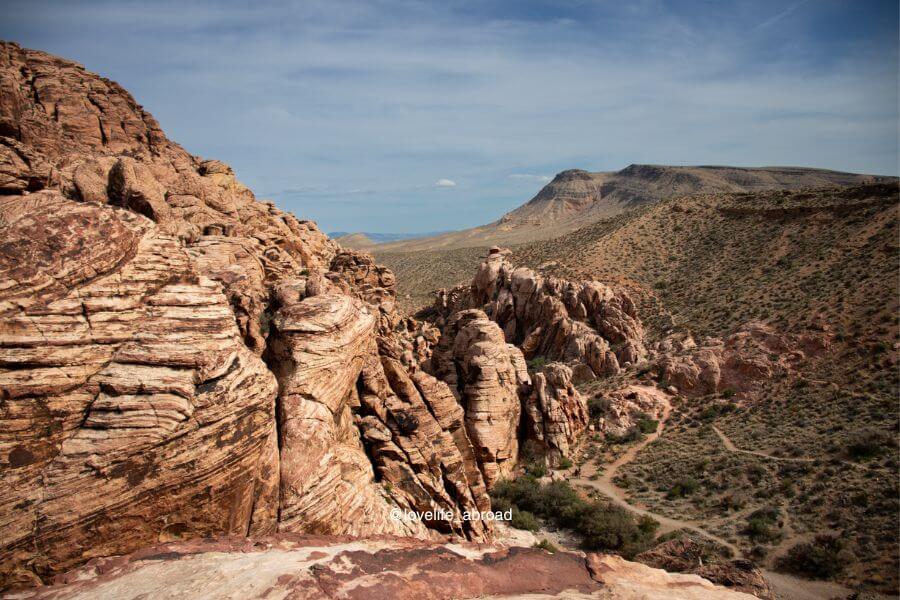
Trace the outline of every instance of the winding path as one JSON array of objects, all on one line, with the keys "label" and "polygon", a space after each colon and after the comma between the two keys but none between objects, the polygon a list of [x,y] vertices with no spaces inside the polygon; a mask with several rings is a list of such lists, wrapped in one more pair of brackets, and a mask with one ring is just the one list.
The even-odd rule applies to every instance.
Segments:
[{"label": "winding path", "polygon": [[[569,478],[570,483],[589,487],[597,490],[617,505],[639,515],[648,516],[660,523],[659,533],[665,533],[679,529],[690,530],[727,548],[733,553],[733,558],[744,558],[743,554],[736,545],[700,527],[697,522],[672,518],[651,511],[628,501],[625,490],[616,485],[613,480],[619,469],[633,461],[639,452],[660,437],[670,416],[671,406],[667,396],[659,389],[647,387],[647,391],[652,391],[663,405],[663,412],[655,431],[633,446],[607,466],[606,470],[595,479],[590,478],[599,472],[593,461],[584,465],[579,476]],[[780,600],[814,600],[827,597],[843,597],[853,591],[834,582],[812,581],[763,569],[763,574]],[[776,457],[760,452],[738,449],[719,428],[713,427],[726,449],[731,452],[743,453],[779,461],[811,462],[815,459],[802,458]],[[786,548],[789,540],[784,539],[776,549],[780,552]],[[771,568],[777,555],[773,550],[767,565]]]},{"label": "winding path", "polygon": [[726,450],[736,453],[740,453],[754,456],[776,461],[791,462],[799,462],[808,463],[815,462],[816,459],[810,458],[805,458],[783,457],[775,456],[758,451],[748,450],[737,448],[731,440],[720,430],[717,427],[710,425],[713,430],[721,440]]},{"label": "winding path", "polygon": [[736,545],[700,527],[696,522],[672,518],[651,511],[644,507],[630,503],[626,497],[626,491],[615,484],[613,480],[618,470],[633,461],[639,452],[660,437],[671,412],[671,404],[665,394],[656,388],[647,386],[645,391],[656,396],[664,407],[655,431],[630,448],[613,462],[609,464],[603,473],[596,479],[590,478],[598,472],[595,463],[589,463],[583,466],[580,477],[569,479],[570,483],[590,487],[599,491],[617,505],[639,515],[651,517],[660,524],[659,533],[666,533],[680,529],[690,530],[707,538],[729,549],[735,557],[742,557],[742,553]]}]

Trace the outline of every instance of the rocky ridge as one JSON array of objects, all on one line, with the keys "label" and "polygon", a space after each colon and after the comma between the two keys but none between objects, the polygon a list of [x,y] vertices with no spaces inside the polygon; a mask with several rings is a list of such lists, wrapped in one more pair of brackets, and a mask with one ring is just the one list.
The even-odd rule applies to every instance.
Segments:
[{"label": "rocky ridge", "polygon": [[251,542],[240,537],[162,544],[126,556],[94,560],[83,568],[59,577],[51,587],[13,593],[8,598],[20,600],[71,600],[85,598],[132,599],[165,596],[256,599],[278,597],[322,599],[408,598],[438,600],[497,597],[586,598],[613,600],[630,598],[703,600],[708,599],[750,599],[754,596],[718,587],[695,575],[671,574],[614,556],[565,553],[550,554],[539,549],[467,544],[435,544],[409,538],[358,539],[284,534]]},{"label": "rocky ridge", "polygon": [[[157,541],[215,534],[262,535],[284,530],[364,535],[387,533],[433,537],[440,531],[480,540],[492,535],[487,522],[462,522],[462,511],[490,505],[462,416],[448,387],[419,369],[437,335],[433,328],[404,317],[394,309],[393,275],[366,256],[342,250],[314,226],[255,198],[224,163],[196,158],[165,137],[155,120],[120,87],[69,61],[4,42],[0,48],[0,130],[2,134],[0,235],[0,391],[2,406],[0,525],[2,585],[33,584],[95,556],[124,553]],[[449,510],[450,521],[426,524],[391,517],[392,507]]]},{"label": "rocky ridge", "polygon": [[[569,455],[587,421],[587,407],[573,383],[611,374],[647,356],[642,326],[628,295],[597,282],[574,283],[511,267],[505,251],[492,251],[469,288],[444,293],[436,311],[436,326],[407,317],[396,309],[395,277],[367,255],[342,249],[312,224],[256,199],[223,162],[196,158],[166,138],[156,121],[122,88],[73,62],[0,42],[0,482],[0,588],[40,585],[90,560],[93,566],[62,581],[73,585],[33,593],[72,598],[87,592],[75,580],[107,577],[101,566],[180,560],[193,553],[217,555],[204,565],[217,574],[223,554],[252,552],[244,541],[225,548],[184,540],[226,535],[259,538],[300,533],[363,538],[410,536],[389,564],[445,560],[448,551],[435,544],[448,539],[491,542],[492,522],[464,519],[464,513],[490,510],[489,486],[512,474],[526,442],[552,465]],[[614,594],[616,584],[663,596],[676,588],[693,598],[715,593],[707,582],[655,574],[613,557],[551,558],[537,551],[503,550],[480,563],[469,548],[459,569],[479,576],[425,577],[384,584],[410,594],[434,587],[434,597],[521,592],[572,584],[565,571],[521,583],[497,565],[510,556],[516,570],[573,564],[588,593]],[[321,597],[352,596],[367,565],[384,570],[366,557],[350,575],[333,564],[339,585]],[[325,550],[291,542],[291,564],[316,575],[324,565],[308,563]],[[102,560],[160,543],[173,545],[160,555]],[[300,575],[272,583],[290,591],[309,582]],[[420,522],[405,511],[432,511],[441,516]],[[147,586],[174,580],[151,569]],[[373,555],[397,548],[374,541]],[[316,542],[324,547],[340,543],[333,537]],[[137,584],[121,571],[125,588]]]}]

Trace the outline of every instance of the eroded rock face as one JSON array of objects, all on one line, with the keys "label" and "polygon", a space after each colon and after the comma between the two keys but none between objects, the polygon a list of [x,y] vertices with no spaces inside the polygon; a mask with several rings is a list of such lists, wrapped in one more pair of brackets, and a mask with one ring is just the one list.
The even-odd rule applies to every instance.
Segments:
[{"label": "eroded rock face", "polygon": [[0,572],[5,582],[24,583],[73,566],[93,556],[119,553],[162,540],[218,533],[272,532],[276,524],[278,459],[274,412],[276,381],[259,358],[245,347],[221,286],[199,273],[179,240],[162,232],[148,219],[124,209],[72,202],[50,191],[0,200],[0,280],[6,284],[0,295],[0,455],[3,461],[0,490]]},{"label": "eroded rock face", "polygon": [[719,587],[695,575],[672,574],[613,556],[559,552],[551,554],[538,549],[464,544],[435,544],[409,539],[385,538],[366,540],[312,536],[279,536],[254,542],[231,538],[164,544],[125,556],[96,560],[79,570],[60,576],[54,586],[12,594],[17,600],[132,599],[171,596],[257,599],[279,597],[318,599],[364,599],[377,598],[442,600],[493,597],[589,598],[612,600],[640,598],[661,600],[752,599],[750,595]]},{"label": "eroded rock face", "polygon": [[524,436],[527,442],[536,445],[552,466],[556,466],[562,458],[570,456],[570,452],[578,437],[588,424],[589,418],[586,401],[572,384],[572,369],[562,363],[550,363],[539,372],[534,374],[532,390],[524,405]]},{"label": "eroded rock face", "polygon": [[[394,306],[393,275],[366,255],[344,252],[312,224],[257,200],[224,163],[192,156],[165,137],[154,119],[122,88],[67,60],[0,42],[0,497],[0,589],[12,583],[37,582],[92,557],[131,551],[143,545],[181,537],[220,534],[262,535],[287,530],[363,535],[390,533],[428,537],[440,532],[479,540],[491,537],[491,524],[462,522],[463,510],[490,508],[484,482],[465,426],[463,411],[446,385],[420,371],[439,335],[433,327],[399,315]],[[453,517],[432,524],[391,516],[391,508],[446,509]]]},{"label": "eroded rock face", "polygon": [[674,572],[693,573],[720,585],[766,600],[775,600],[775,595],[761,571],[746,559],[727,560],[714,556],[710,556],[704,545],[688,538],[681,538],[667,541],[637,556],[636,560],[649,566]]},{"label": "eroded rock face", "polygon": [[660,357],[655,361],[659,379],[668,385],[672,385],[685,395],[702,395],[722,392],[728,390],[737,394],[751,392],[759,382],[776,377],[785,377],[794,372],[798,363],[806,359],[822,355],[831,347],[830,335],[825,332],[813,332],[804,334],[777,333],[771,326],[752,321],[724,340],[710,337],[699,346],[690,338],[679,340],[665,340],[659,344]]},{"label": "eroded rock face", "polygon": [[522,354],[515,346],[507,343],[501,330],[483,311],[473,309],[458,312],[449,320],[432,358],[431,367],[435,375],[446,382],[464,408],[466,427],[488,487],[499,480],[510,475],[518,457],[518,430],[521,414],[520,394],[526,394],[530,381]]},{"label": "eroded rock face", "polygon": [[588,366],[583,376],[593,377],[617,373],[623,364],[636,363],[645,357],[644,334],[633,302],[624,291],[613,289],[599,282],[574,282],[553,278],[545,278],[527,268],[514,268],[507,260],[510,251],[493,248],[476,275],[471,286],[440,292],[434,306],[440,324],[458,311],[468,308],[480,308],[501,327],[508,342],[520,347],[526,358],[543,357],[548,360]]}]

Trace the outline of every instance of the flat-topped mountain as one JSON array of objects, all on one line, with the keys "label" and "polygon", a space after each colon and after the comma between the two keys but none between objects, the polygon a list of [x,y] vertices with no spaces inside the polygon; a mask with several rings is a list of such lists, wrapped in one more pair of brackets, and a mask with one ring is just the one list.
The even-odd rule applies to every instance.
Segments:
[{"label": "flat-topped mountain", "polygon": [[[617,172],[590,172],[578,169],[567,170],[558,174],[527,203],[509,212],[493,223],[469,229],[426,238],[382,244],[371,249],[377,252],[395,252],[497,245],[512,245],[556,237],[601,219],[617,215],[630,208],[674,197],[705,193],[750,192],[783,189],[815,188],[854,185],[884,181],[890,178],[874,175],[864,175],[819,169],[796,167],[667,166],[633,164]],[[353,247],[354,240],[348,240],[348,246]]]}]

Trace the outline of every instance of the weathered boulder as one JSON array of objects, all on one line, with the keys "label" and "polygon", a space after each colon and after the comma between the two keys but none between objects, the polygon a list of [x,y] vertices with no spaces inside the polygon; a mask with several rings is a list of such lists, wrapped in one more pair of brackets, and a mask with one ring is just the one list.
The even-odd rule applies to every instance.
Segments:
[{"label": "weathered boulder", "polygon": [[727,560],[710,551],[708,545],[685,537],[670,540],[638,555],[636,561],[656,568],[678,573],[692,573],[733,590],[743,592],[764,600],[775,600],[775,595],[761,571],[750,562],[743,559]]},{"label": "weathered boulder", "polygon": [[366,540],[317,536],[282,535],[253,542],[239,537],[163,544],[130,555],[96,560],[82,568],[59,577],[53,586],[32,590],[24,590],[11,596],[20,600],[72,600],[78,598],[129,600],[152,597],[244,598],[248,600],[277,597],[325,600],[334,598],[361,599],[377,598],[443,600],[492,597],[589,598],[616,600],[642,598],[656,600],[751,600],[753,596],[714,585],[697,575],[673,574],[613,556],[559,552],[553,554],[534,548],[465,544],[433,544],[409,538],[382,538]]},{"label": "weathered boulder", "polygon": [[639,417],[644,416],[658,421],[662,418],[670,405],[666,393],[656,387],[637,384],[633,384],[623,388],[608,392],[604,392],[601,397],[606,401],[603,413],[598,419],[597,426],[600,433],[613,436],[622,436],[637,426]]},{"label": "weathered boulder", "polygon": [[523,419],[523,431],[525,442],[537,447],[552,467],[558,465],[561,459],[569,457],[578,436],[587,426],[589,418],[586,401],[572,384],[572,369],[562,363],[550,363],[534,375],[532,389],[524,404]]}]

